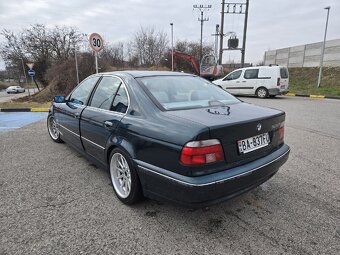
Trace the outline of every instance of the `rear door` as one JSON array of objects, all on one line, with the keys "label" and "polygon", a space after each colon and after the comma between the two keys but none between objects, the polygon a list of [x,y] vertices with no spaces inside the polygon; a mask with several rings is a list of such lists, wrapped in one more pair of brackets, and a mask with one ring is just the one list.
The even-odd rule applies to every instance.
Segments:
[{"label": "rear door", "polygon": [[114,133],[117,126],[120,121],[124,116],[127,110],[129,104],[128,95],[124,84],[121,79],[115,76],[104,76],[96,88],[88,105],[81,115],[80,125],[81,133],[81,138],[86,152],[105,164],[105,158],[106,144],[110,136]]},{"label": "rear door", "polygon": [[222,81],[222,87],[226,90],[232,94],[239,94],[239,89],[241,81],[242,74],[243,70],[235,70],[224,78]]},{"label": "rear door", "polygon": [[279,83],[280,87],[280,90],[286,90],[288,89],[289,81],[289,73],[287,68],[285,67],[280,67],[280,77],[279,75],[280,79]]},{"label": "rear door", "polygon": [[259,70],[258,68],[253,68],[251,69],[246,69],[244,73],[243,78],[241,82],[240,90],[240,94],[251,95],[255,94],[255,88],[257,87]]},{"label": "rear door", "polygon": [[78,148],[82,148],[80,137],[79,121],[82,112],[86,106],[86,104],[94,87],[98,80],[98,76],[93,76],[88,78],[79,84],[67,98],[67,103],[55,104],[55,116],[58,127],[62,135],[62,139]]}]

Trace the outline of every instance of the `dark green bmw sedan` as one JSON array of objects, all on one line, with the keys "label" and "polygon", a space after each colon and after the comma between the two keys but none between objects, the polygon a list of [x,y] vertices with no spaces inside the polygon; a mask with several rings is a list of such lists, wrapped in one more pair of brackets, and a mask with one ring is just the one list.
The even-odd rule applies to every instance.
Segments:
[{"label": "dark green bmw sedan", "polygon": [[68,143],[97,165],[109,170],[114,192],[123,203],[132,205],[144,197],[172,202],[191,207],[202,207],[221,202],[251,190],[271,178],[286,161],[290,151],[289,146],[284,143],[284,131],[285,113],[281,111],[245,103],[208,81],[194,75],[172,72],[125,71],[121,72],[103,73],[93,75],[84,80],[68,96],[56,96],[49,112],[47,123],[48,132],[53,141]]}]

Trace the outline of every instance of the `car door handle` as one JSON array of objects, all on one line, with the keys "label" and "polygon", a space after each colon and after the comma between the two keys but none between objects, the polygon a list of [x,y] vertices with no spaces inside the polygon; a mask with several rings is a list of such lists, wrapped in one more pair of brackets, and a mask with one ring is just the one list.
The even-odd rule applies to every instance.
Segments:
[{"label": "car door handle", "polygon": [[113,123],[109,121],[105,121],[104,123],[105,127],[108,127],[109,128],[113,126]]},{"label": "car door handle", "polygon": [[245,82],[247,81],[243,81],[241,82]]},{"label": "car door handle", "polygon": [[80,117],[80,113],[76,113],[75,112],[74,117],[79,119]]}]

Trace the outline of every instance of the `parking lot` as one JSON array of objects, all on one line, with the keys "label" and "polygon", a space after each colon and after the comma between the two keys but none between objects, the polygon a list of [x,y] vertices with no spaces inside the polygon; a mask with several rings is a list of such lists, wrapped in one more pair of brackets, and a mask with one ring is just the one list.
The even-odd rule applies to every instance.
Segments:
[{"label": "parking lot", "polygon": [[203,209],[194,210],[148,200],[131,207],[122,204],[114,195],[108,172],[97,168],[67,145],[53,143],[47,133],[45,119],[0,135],[0,254],[199,254],[340,254],[340,100],[300,98],[296,97],[280,97],[272,99],[262,99],[243,97],[241,99],[247,102],[280,109],[286,111],[285,140],[291,147],[290,158],[277,174],[265,184],[246,194],[222,204]]}]

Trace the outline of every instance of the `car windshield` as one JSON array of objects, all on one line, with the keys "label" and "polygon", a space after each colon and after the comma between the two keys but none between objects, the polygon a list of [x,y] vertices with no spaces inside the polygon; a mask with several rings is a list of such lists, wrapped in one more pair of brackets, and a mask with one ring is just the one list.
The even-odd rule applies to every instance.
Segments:
[{"label": "car windshield", "polygon": [[212,106],[227,105],[238,103],[240,101],[219,87],[202,78],[193,76],[155,76],[153,77],[144,77],[138,79],[157,102],[166,110],[201,108]]}]

